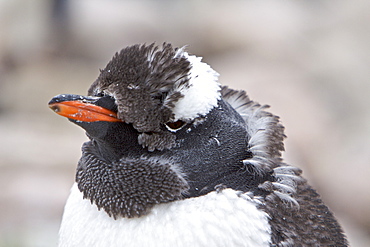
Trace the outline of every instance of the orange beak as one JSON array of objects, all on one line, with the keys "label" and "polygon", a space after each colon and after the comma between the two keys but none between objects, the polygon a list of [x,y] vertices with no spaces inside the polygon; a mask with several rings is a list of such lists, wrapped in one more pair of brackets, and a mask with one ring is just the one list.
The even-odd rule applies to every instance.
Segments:
[{"label": "orange beak", "polygon": [[85,100],[79,99],[66,100],[62,99],[66,95],[60,95],[53,98],[49,103],[49,107],[56,113],[64,117],[75,120],[85,122],[107,121],[110,122],[122,122],[122,120],[118,118],[116,113],[112,111],[97,105],[90,103]]}]

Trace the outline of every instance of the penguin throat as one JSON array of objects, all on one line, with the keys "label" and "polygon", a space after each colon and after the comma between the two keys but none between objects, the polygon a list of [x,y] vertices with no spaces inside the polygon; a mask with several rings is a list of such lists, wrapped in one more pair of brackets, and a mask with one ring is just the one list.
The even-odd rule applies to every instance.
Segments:
[{"label": "penguin throat", "polygon": [[83,147],[83,154],[79,162],[76,174],[76,180],[79,190],[83,193],[84,199],[88,199],[91,203],[96,205],[100,211],[101,208],[111,217],[115,219],[123,217],[130,218],[143,216],[150,212],[151,208],[156,204],[174,201],[182,198],[182,194],[188,189],[188,185],[179,173],[174,169],[174,165],[169,163],[153,159],[139,158],[134,159],[124,158],[114,162],[108,162],[100,158],[92,142],[86,142]]}]

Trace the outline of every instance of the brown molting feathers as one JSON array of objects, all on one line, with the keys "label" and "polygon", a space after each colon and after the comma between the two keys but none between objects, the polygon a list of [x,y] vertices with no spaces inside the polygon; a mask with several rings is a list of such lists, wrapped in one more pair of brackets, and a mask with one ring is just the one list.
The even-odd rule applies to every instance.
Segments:
[{"label": "brown molting feathers", "polygon": [[170,121],[173,117],[172,109],[175,103],[183,95],[176,89],[186,86],[189,79],[188,77],[191,65],[178,49],[173,48],[170,44],[165,43],[161,48],[153,44],[149,45],[136,45],[125,48],[115,55],[103,70],[98,78],[92,85],[89,90],[89,95],[98,95],[102,94],[114,96],[118,109],[118,117],[127,123],[132,123],[135,128],[140,132],[161,132],[161,124]]},{"label": "brown molting feathers", "polygon": [[170,148],[175,145],[175,136],[170,136],[163,128],[163,124],[174,119],[173,109],[177,101],[183,97],[179,89],[187,86],[189,79],[189,72],[191,68],[191,64],[183,55],[183,49],[174,48],[169,44],[164,43],[162,47],[155,46],[154,44],[148,45],[135,45],[124,49],[117,53],[101,72],[100,76],[92,85],[89,90],[89,95],[109,95],[115,98],[118,110],[118,117],[127,123],[131,123],[138,131],[143,133],[139,141],[150,150]]}]

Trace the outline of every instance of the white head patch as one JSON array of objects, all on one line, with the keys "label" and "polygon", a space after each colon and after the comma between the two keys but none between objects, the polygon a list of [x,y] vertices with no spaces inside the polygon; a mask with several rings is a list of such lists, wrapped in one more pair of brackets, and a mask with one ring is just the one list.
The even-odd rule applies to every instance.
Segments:
[{"label": "white head patch", "polygon": [[192,67],[190,71],[189,85],[185,86],[182,85],[175,89],[183,94],[183,97],[178,100],[173,110],[175,116],[175,120],[181,119],[184,120],[188,120],[208,114],[216,105],[221,96],[220,89],[220,85],[218,82],[218,76],[220,75],[207,64],[200,61],[203,58],[190,55],[185,51],[181,55],[187,58]]}]

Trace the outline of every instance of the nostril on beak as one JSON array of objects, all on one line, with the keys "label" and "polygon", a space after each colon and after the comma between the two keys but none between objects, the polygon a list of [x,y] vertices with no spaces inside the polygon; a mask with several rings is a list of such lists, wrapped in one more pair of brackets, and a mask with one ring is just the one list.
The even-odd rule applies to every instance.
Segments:
[{"label": "nostril on beak", "polygon": [[54,105],[49,105],[49,108],[53,110],[53,111],[57,113],[58,112],[60,111],[60,107],[58,105],[52,104]]}]

